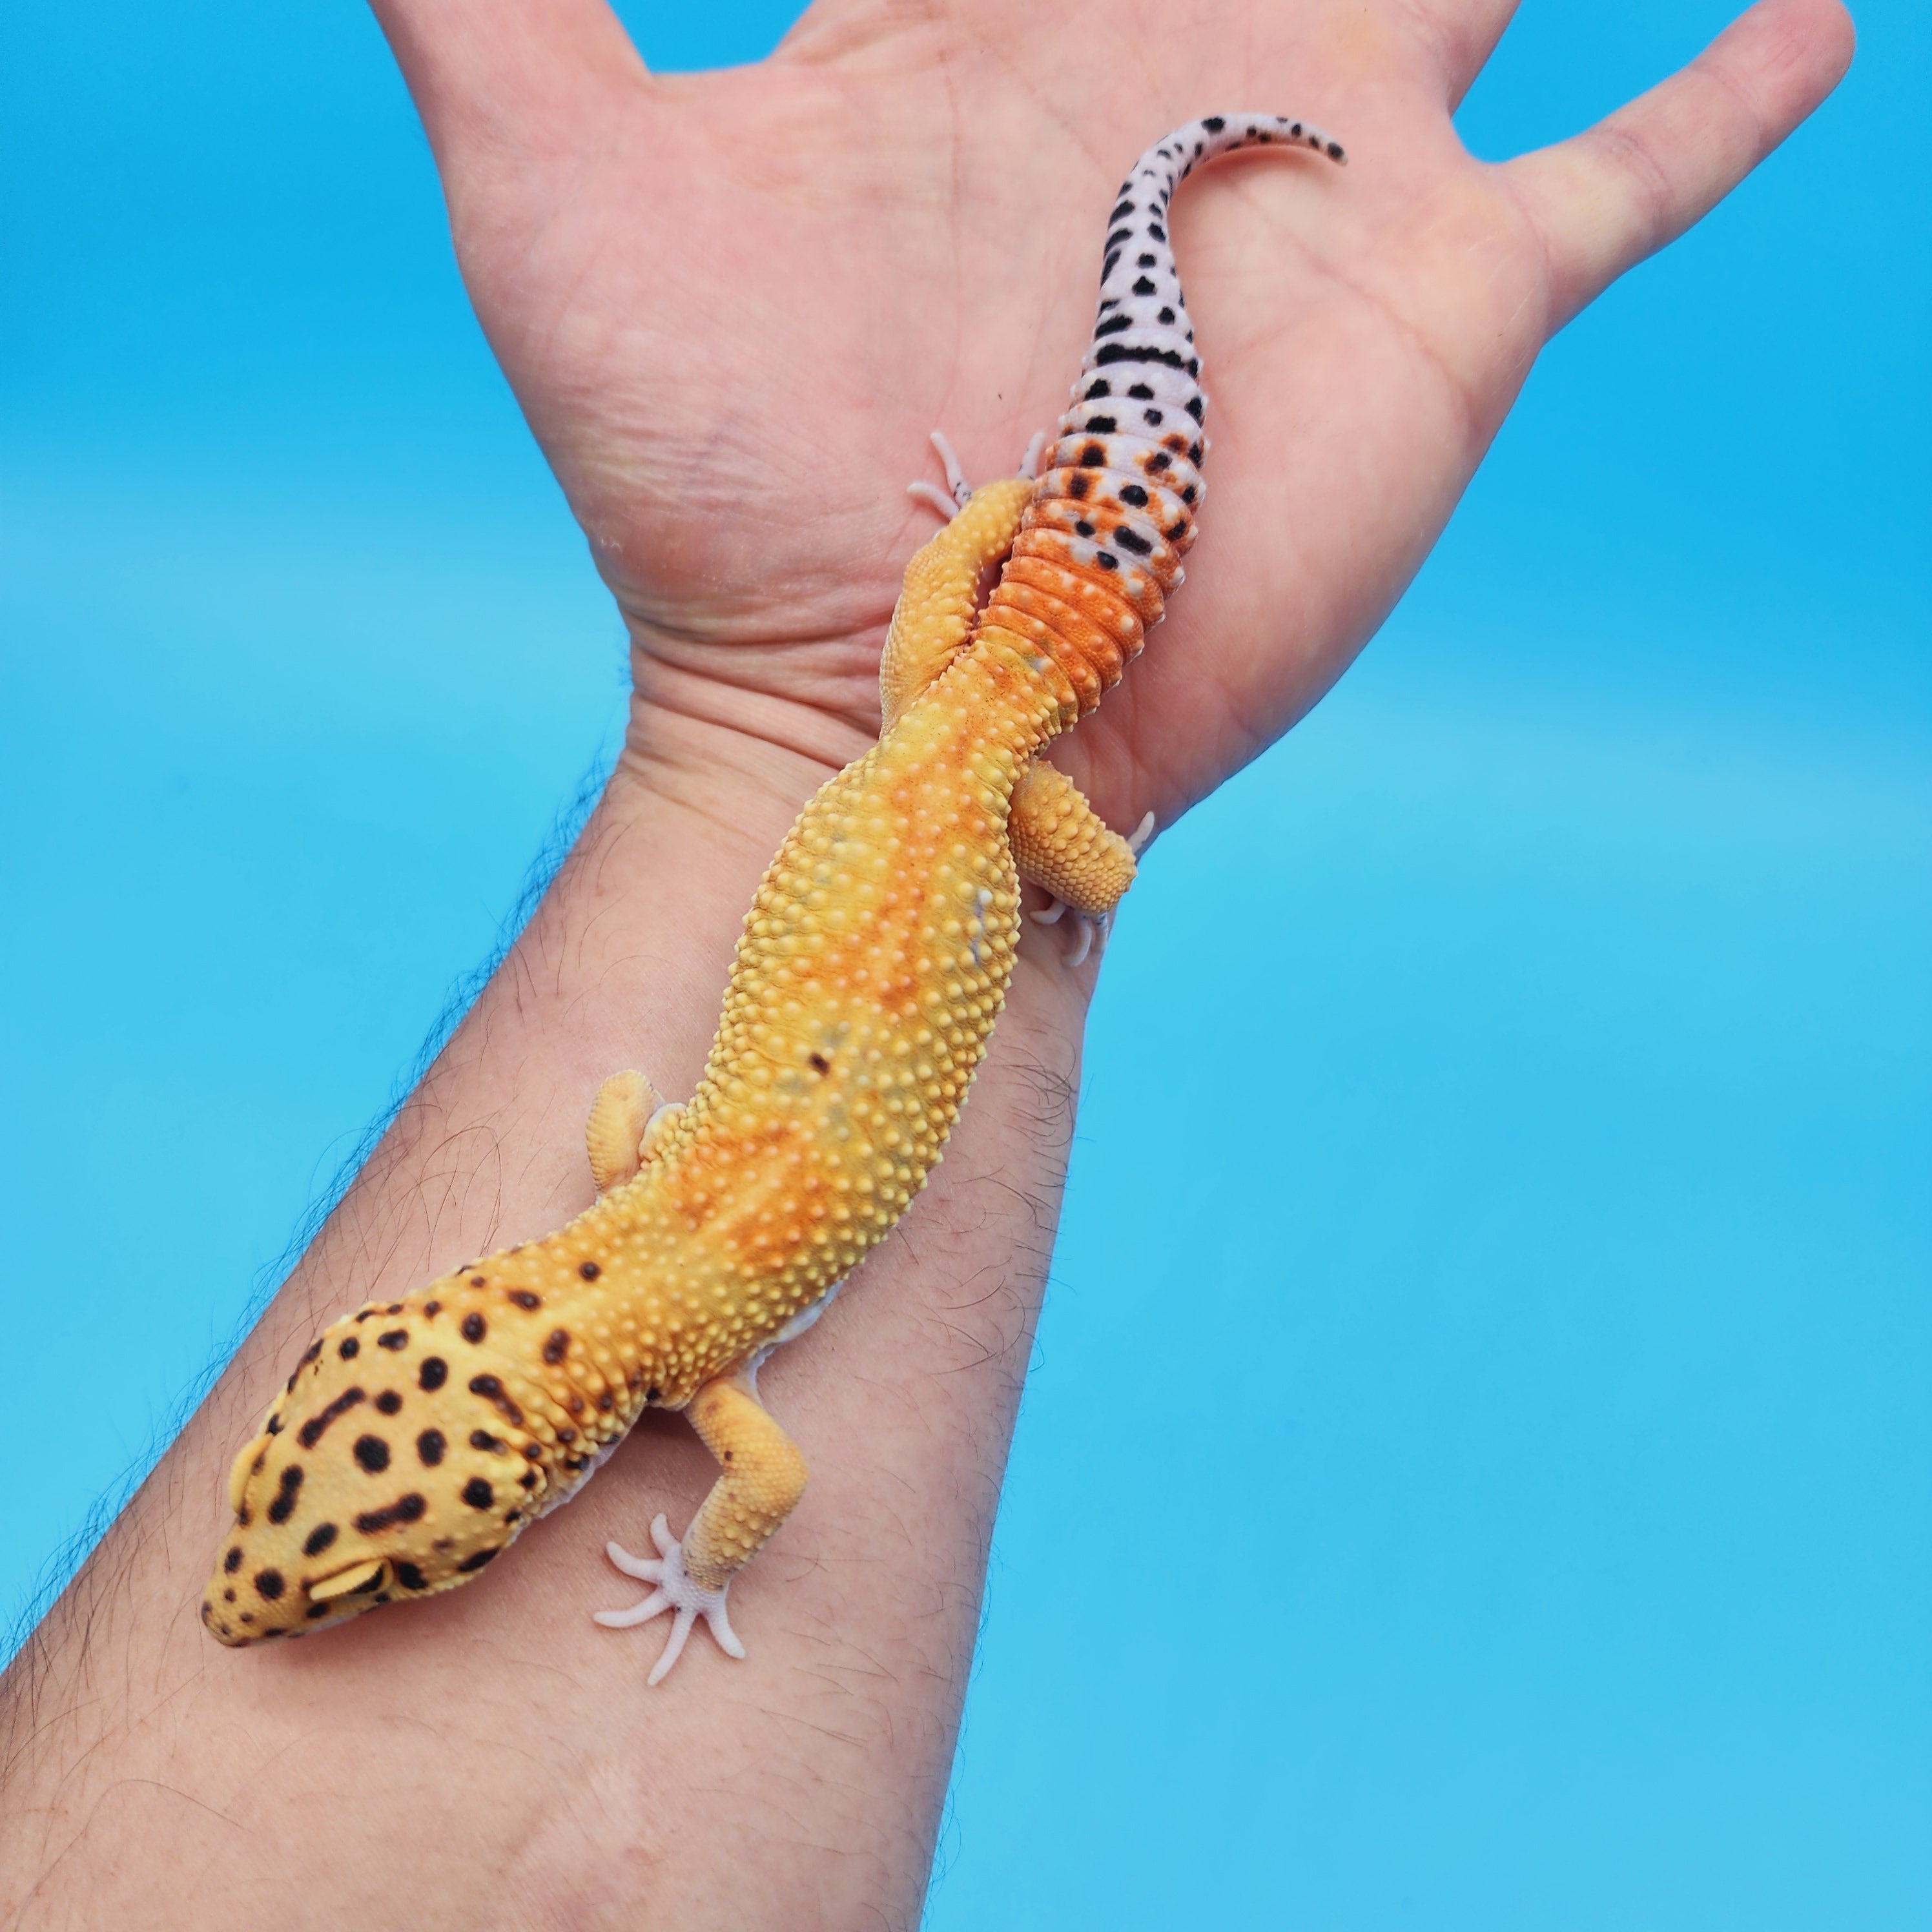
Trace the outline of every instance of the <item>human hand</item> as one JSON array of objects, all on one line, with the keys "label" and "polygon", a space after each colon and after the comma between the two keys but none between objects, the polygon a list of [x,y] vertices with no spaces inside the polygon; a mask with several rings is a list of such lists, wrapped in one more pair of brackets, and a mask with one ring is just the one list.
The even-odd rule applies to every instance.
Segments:
[{"label": "human hand", "polygon": [[930,524],[903,487],[926,466],[925,431],[946,429],[977,480],[1011,469],[1029,434],[1058,416],[1090,328],[1102,217],[1122,173],[1144,146],[1195,114],[1256,108],[1308,117],[1346,142],[1352,166],[1339,176],[1310,157],[1249,154],[1216,165],[1177,200],[1176,238],[1210,394],[1210,501],[1188,587],[1123,687],[1057,754],[1117,824],[1152,808],[1168,823],[1305,712],[1372,632],[1425,557],[1545,340],[1612,279],[1700,218],[1818,104],[1850,59],[1851,23],[1836,0],[1763,0],[1688,68],[1584,135],[1500,166],[1472,160],[1450,118],[1513,13],[1510,0],[1310,0],[1289,8],[1209,0],[1132,15],[974,0],[910,9],[872,0],[819,0],[767,62],[716,74],[652,77],[601,0],[376,0],[438,154],[459,257],[480,317],[630,625],[638,692],[632,761],[648,773],[664,715],[691,714],[832,765],[855,754],[876,729],[878,652],[904,561]]}]

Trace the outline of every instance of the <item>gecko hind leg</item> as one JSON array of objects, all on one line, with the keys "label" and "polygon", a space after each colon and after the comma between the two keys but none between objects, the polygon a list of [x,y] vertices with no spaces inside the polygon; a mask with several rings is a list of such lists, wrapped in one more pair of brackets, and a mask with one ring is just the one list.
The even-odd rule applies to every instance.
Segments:
[{"label": "gecko hind leg", "polygon": [[1070,966],[1083,964],[1096,936],[1104,937],[1118,904],[1136,875],[1138,856],[1152,836],[1156,819],[1148,812],[1132,833],[1124,838],[1106,826],[1070,778],[1052,766],[1036,760],[1023,775],[1013,794],[1009,830],[1016,867],[1023,877],[1042,886],[1052,896],[1048,908],[1030,914],[1035,923],[1052,925],[1072,913],[1077,938],[1067,957]]}]

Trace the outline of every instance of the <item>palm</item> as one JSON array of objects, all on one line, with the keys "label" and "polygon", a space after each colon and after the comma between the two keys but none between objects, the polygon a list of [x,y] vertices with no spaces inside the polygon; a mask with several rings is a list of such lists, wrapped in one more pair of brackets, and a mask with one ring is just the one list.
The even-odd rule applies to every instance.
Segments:
[{"label": "palm", "polygon": [[[1288,726],[1339,674],[1419,566],[1547,335],[1620,270],[1694,219],[1812,106],[1841,65],[1846,34],[1834,0],[1768,0],[1702,62],[1592,137],[1498,168],[1469,159],[1448,116],[1508,17],[1506,0],[1320,1],[1281,9],[1204,0],[1186,24],[1150,9],[1145,20],[1002,0],[958,0],[914,13],[866,0],[822,0],[763,67],[668,82],[647,77],[598,0],[561,0],[521,60],[439,46],[417,0],[384,8],[439,144],[460,256],[481,316],[632,628],[641,660],[875,727],[878,650],[904,561],[932,522],[903,488],[926,466],[925,430],[944,426],[976,477],[1010,468],[1030,433],[1058,414],[1089,327],[1101,220],[1122,172],[1151,138],[1198,112],[1257,108],[1308,116],[1347,141],[1355,165],[1340,176],[1308,157],[1244,157],[1189,185],[1176,236],[1214,400],[1210,506],[1191,583],[1124,687],[1066,748],[1066,760],[1118,823],[1150,806],[1169,818]],[[529,0],[497,0],[507,41]]]}]

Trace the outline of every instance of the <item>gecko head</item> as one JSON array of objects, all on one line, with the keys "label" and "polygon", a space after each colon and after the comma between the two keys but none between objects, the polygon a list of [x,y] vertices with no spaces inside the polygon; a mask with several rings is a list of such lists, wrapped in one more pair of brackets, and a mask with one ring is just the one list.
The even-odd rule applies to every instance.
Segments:
[{"label": "gecko head", "polygon": [[392,1304],[368,1307],[334,1324],[309,1348],[256,1435],[234,1460],[228,1492],[235,1524],[224,1540],[200,1607],[202,1622],[219,1642],[236,1647],[328,1627],[384,1604],[454,1588],[482,1570],[523,1526],[542,1483],[520,1438],[452,1374],[421,1310]]}]

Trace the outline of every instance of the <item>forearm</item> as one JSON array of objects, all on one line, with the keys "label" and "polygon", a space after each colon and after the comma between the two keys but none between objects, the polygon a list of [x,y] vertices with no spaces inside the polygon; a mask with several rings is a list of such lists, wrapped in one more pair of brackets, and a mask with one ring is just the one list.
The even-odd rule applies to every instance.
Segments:
[{"label": "forearm", "polygon": [[38,1924],[376,1924],[764,1926],[914,1922],[950,1765],[1002,1466],[1050,1246],[1071,1122],[1084,996],[1047,945],[1022,962],[989,1060],[932,1186],[817,1330],[770,1365],[763,1388],[812,1465],[806,1501],[732,1600],[751,1658],[735,1664],[702,1646],[656,1691],[637,1643],[590,1622],[610,1594],[599,1552],[662,1510],[687,1519],[709,1481],[708,1461],[676,1418],[650,1418],[577,1504],[536,1526],[473,1588],[360,1620],[311,1642],[230,1654],[209,1642],[195,1614],[208,1557],[222,1530],[225,1467],[315,1328],[364,1298],[392,1297],[469,1255],[552,1228],[590,1202],[581,1123],[599,1078],[635,1064],[671,1094],[688,1092],[701,1063],[743,908],[788,823],[852,734],[802,712],[749,733],[662,711],[644,712],[626,762],[529,927],[220,1382],[5,1680],[8,1763],[0,1799],[0,1922]]}]

